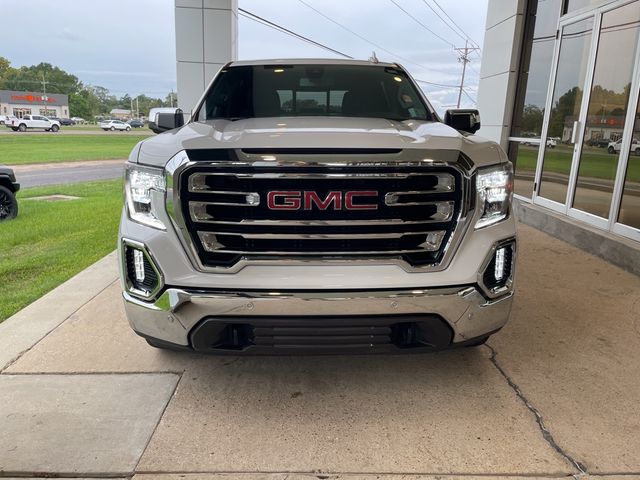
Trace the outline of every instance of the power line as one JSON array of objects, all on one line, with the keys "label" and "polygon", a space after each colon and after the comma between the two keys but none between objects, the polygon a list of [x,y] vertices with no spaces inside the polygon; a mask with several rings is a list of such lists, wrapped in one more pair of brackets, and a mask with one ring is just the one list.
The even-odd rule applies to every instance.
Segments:
[{"label": "power line", "polygon": [[325,14],[303,0],[298,0],[298,1],[318,14],[326,19],[331,22],[364,41],[377,48],[385,52],[393,57],[404,61],[413,64],[422,68],[429,68],[425,66],[403,57],[389,50],[367,38],[359,34],[346,26],[342,24]]},{"label": "power line", "polygon": [[414,78],[415,82],[422,83],[435,86],[453,88],[458,89],[460,85],[451,85],[436,83],[420,79]]},{"label": "power line", "polygon": [[464,35],[471,43],[474,47],[480,48],[478,43],[473,40],[451,17],[440,5],[437,0],[433,0],[434,3],[444,14]]},{"label": "power line", "polygon": [[318,14],[341,28],[357,37],[375,47],[385,52],[390,55],[395,59],[401,60],[427,70],[444,71],[435,69],[411,60],[387,49],[381,45],[367,38],[332,18],[311,5],[304,0],[298,0],[298,1]]},{"label": "power line", "polygon": [[240,15],[269,27],[303,41],[332,52],[349,59],[353,59],[353,57],[344,53],[327,46],[279,25],[242,8],[238,8]]},{"label": "power line", "polygon": [[391,2],[408,16],[430,33],[452,47],[455,47],[455,45],[443,37],[432,30],[414,16],[397,3],[396,0],[390,0]]},{"label": "power line", "polygon": [[457,35],[463,40],[467,40],[467,38],[466,38],[462,35],[455,29],[425,0],[422,0],[425,5],[447,26],[448,27]]}]

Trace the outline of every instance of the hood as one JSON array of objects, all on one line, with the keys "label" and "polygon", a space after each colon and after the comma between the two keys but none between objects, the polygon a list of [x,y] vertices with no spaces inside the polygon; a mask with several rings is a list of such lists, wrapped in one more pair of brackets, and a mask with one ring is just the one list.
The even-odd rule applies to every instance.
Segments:
[{"label": "hood", "polygon": [[216,120],[205,122],[192,122],[177,130],[164,133],[143,142],[137,159],[141,163],[163,167],[171,157],[183,149],[232,149],[255,148],[265,149],[300,148],[379,148],[402,149],[449,150],[464,152],[478,165],[506,161],[506,155],[497,144],[474,135],[464,135],[442,123],[413,120],[397,121],[373,118],[321,117],[273,117],[269,118],[253,118],[234,121]]}]

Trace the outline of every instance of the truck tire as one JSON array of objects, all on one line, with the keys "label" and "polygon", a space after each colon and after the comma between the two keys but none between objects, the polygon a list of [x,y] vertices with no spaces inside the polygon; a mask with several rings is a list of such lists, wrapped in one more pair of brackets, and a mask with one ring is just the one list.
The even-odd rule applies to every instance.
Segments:
[{"label": "truck tire", "polygon": [[18,126],[18,130],[21,132],[25,132],[27,129],[27,128],[26,124],[23,123]]},{"label": "truck tire", "polygon": [[51,131],[55,133],[59,131],[59,127],[58,125],[54,125],[51,127]]},{"label": "truck tire", "polygon": [[608,150],[608,153],[613,154],[615,153],[615,151],[614,147],[609,146],[607,150]]},{"label": "truck tire", "polygon": [[16,132],[17,130],[18,132],[18,128],[16,127],[11,127],[12,131]]},{"label": "truck tire", "polygon": [[17,201],[13,192],[6,187],[0,185],[0,221],[8,220],[12,219],[16,217],[18,213],[18,205]]}]

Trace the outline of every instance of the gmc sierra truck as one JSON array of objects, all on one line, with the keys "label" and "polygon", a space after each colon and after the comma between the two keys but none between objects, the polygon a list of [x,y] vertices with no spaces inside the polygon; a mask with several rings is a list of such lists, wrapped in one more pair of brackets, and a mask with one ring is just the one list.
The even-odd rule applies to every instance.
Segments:
[{"label": "gmc sierra truck", "polygon": [[513,168],[499,145],[474,135],[481,124],[477,110],[449,110],[442,121],[408,73],[398,64],[329,60],[278,60],[229,62],[216,75],[186,122],[182,113],[158,113],[154,126],[161,134],[141,142],[132,150],[125,172],[125,202],[120,225],[119,255],[126,313],[133,329],[154,347],[228,354],[408,353],[480,345],[507,322],[511,310],[516,249],[515,224],[511,209]]}]

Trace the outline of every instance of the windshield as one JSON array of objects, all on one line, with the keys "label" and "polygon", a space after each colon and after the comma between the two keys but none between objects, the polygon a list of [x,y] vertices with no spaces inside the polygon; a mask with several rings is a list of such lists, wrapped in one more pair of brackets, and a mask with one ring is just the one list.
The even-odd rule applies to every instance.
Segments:
[{"label": "windshield", "polygon": [[317,65],[270,65],[229,67],[221,72],[209,91],[197,117],[199,121],[222,118],[232,120],[259,117],[310,116],[376,117],[402,121],[410,119],[433,120],[432,115],[406,74],[401,69],[379,66]]}]

